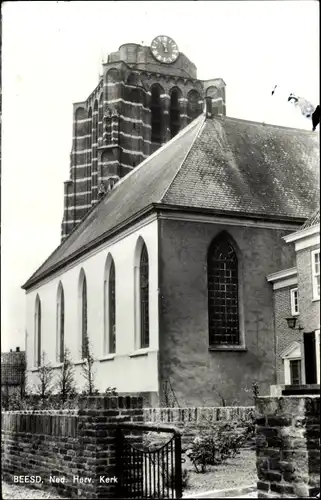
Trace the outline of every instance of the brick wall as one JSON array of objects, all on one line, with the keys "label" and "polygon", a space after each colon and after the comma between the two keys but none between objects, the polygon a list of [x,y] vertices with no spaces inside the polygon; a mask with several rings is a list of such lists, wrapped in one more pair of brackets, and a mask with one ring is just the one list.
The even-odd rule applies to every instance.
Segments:
[{"label": "brick wall", "polygon": [[257,452],[258,498],[291,498],[316,496],[320,489],[320,396],[298,397],[289,396],[276,398],[269,397],[258,398],[256,406],[257,412]]},{"label": "brick wall", "polygon": [[299,307],[300,315],[299,317],[301,325],[307,333],[320,328],[320,301],[313,301],[312,276],[311,251],[315,250],[320,247],[318,245],[297,252],[296,258],[297,258],[298,283],[299,293]]},{"label": "brick wall", "polygon": [[[67,494],[72,498],[112,498],[115,493],[115,485],[100,483],[99,475],[114,476],[116,463],[115,430],[109,424],[118,424],[122,422],[143,422],[142,398],[131,397],[98,397],[81,398],[78,410],[48,410],[3,412],[2,417],[2,471],[4,478],[11,483],[14,475],[31,475],[40,476],[43,482],[39,487],[48,488],[56,488],[59,493]],[[64,483],[50,483],[50,476],[64,478]],[[76,475],[87,479],[87,483],[78,483],[73,480]]]},{"label": "brick wall", "polygon": [[302,331],[290,329],[287,325],[286,318],[291,316],[290,293],[290,288],[297,288],[296,284],[288,287],[282,288],[274,291],[274,302],[275,320],[276,342],[276,362],[277,384],[285,384],[284,375],[284,362],[281,356],[282,352],[295,341],[301,343],[302,339]]}]

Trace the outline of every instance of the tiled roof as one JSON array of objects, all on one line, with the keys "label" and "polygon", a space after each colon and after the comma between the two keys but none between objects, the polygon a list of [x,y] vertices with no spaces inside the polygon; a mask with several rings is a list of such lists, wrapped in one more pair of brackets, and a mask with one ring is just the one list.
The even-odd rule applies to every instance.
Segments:
[{"label": "tiled roof", "polygon": [[303,225],[301,229],[306,229],[310,227],[312,227],[318,224],[320,224],[320,208],[318,208],[313,214]]},{"label": "tiled roof", "polygon": [[207,120],[202,114],[175,137],[143,162],[117,184],[115,188],[100,201],[25,284],[23,288],[28,287],[70,259],[84,252],[137,216],[157,204],[206,210],[211,209],[222,213],[241,214],[277,219],[305,219],[311,215],[318,203],[319,169],[319,149],[318,134],[306,131],[218,116]]},{"label": "tiled roof", "polygon": [[23,377],[25,364],[25,352],[21,351],[19,352],[11,352],[1,353],[1,385],[19,385],[23,381]]}]

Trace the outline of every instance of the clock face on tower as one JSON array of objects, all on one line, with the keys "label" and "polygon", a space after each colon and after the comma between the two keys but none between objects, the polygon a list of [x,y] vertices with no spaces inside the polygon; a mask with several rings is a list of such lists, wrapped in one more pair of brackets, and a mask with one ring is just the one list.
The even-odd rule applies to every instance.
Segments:
[{"label": "clock face on tower", "polygon": [[156,60],[160,61],[160,62],[169,64],[175,62],[179,56],[179,52],[178,47],[174,40],[167,36],[158,36],[154,38],[151,44],[151,50],[152,54]]}]

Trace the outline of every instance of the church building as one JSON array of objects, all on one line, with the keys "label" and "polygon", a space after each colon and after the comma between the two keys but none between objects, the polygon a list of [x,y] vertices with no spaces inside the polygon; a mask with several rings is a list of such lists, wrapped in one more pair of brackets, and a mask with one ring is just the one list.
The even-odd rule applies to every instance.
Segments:
[{"label": "church building", "polygon": [[[237,403],[251,404],[251,384],[257,381],[262,395],[269,394],[270,386],[276,383],[276,352],[273,312],[273,290],[266,276],[295,266],[295,250],[283,240],[285,236],[298,230],[318,207],[319,144],[317,135],[307,131],[247,121],[225,116],[224,80],[202,81],[196,79],[196,68],[178,49],[174,42],[167,44],[162,40],[149,48],[127,43],[109,57],[100,86],[86,102],[75,105],[75,126],[71,178],[66,184],[63,241],[25,284],[27,307],[27,343],[28,383],[36,382],[43,350],[59,374],[65,346],[70,349],[79,389],[84,385],[81,368],[86,356],[85,341],[87,334],[93,348],[96,387],[102,392],[111,385],[121,393],[143,394],[152,405],[162,404],[170,398],[181,406],[208,406]],[[198,92],[197,101],[190,98]]]}]

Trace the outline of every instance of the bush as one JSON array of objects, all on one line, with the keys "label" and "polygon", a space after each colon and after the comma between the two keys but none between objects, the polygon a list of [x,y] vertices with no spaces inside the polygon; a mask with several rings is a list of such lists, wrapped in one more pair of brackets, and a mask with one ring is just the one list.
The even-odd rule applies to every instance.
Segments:
[{"label": "bush", "polygon": [[209,421],[206,426],[200,428],[198,436],[194,440],[191,449],[187,451],[186,455],[190,458],[197,472],[205,473],[208,465],[217,465],[223,462],[223,461],[240,453],[240,450],[244,445],[252,436],[255,429],[255,421],[253,416],[248,419],[241,419],[229,422],[219,422],[213,423]]}]

